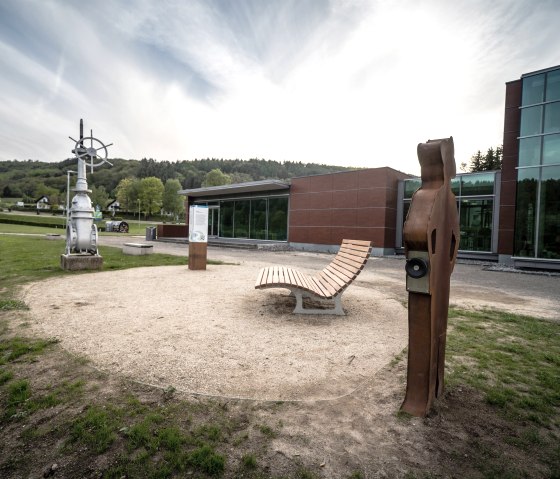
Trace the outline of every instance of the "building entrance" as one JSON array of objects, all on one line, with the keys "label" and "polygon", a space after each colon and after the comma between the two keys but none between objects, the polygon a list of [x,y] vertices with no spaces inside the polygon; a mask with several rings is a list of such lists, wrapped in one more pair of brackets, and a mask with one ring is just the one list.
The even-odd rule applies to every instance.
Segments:
[{"label": "building entrance", "polygon": [[208,237],[219,237],[219,206],[208,206]]}]

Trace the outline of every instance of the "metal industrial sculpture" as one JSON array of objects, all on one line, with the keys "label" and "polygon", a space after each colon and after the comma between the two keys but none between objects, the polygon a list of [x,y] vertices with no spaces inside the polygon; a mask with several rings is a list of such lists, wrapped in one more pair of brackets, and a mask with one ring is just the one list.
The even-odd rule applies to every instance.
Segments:
[{"label": "metal industrial sculpture", "polygon": [[86,177],[86,166],[90,166],[91,171],[105,163],[111,164],[107,159],[108,152],[107,148],[113,144],[104,145],[101,141],[93,137],[92,131],[89,137],[83,137],[83,120],[80,120],[80,139],[75,141],[72,137],[68,137],[75,143],[72,152],[77,160],[77,181],[74,189],[75,195],[72,199],[71,206],[67,212],[66,245],[66,252],[61,258],[61,266],[65,269],[99,269],[102,265],[102,259],[98,252],[98,236],[97,227],[94,223],[94,210],[88,194],[92,192],[88,188]]},{"label": "metal industrial sculpture", "polygon": [[406,288],[409,293],[408,310],[409,334],[407,382],[406,394],[401,409],[414,416],[425,416],[429,411],[434,399],[443,393],[446,337],[450,286],[450,276],[453,270],[459,245],[459,223],[455,196],[451,190],[451,180],[456,174],[453,137],[446,139],[432,140],[418,145],[417,150],[421,171],[422,186],[414,193],[403,231],[406,257]]}]

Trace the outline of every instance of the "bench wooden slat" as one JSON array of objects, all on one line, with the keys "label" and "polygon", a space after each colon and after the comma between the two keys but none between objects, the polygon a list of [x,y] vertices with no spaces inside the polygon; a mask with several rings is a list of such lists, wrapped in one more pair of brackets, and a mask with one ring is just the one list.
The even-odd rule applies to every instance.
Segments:
[{"label": "bench wooden slat", "polygon": [[362,265],[363,261],[357,260],[355,256],[349,254],[344,252],[340,252],[336,255],[340,260],[344,261],[351,265],[355,266],[356,268],[360,268]]},{"label": "bench wooden slat", "polygon": [[367,253],[370,249],[369,247],[365,246],[356,245],[350,244],[345,244],[340,247],[341,250],[348,250],[353,251],[357,253]]},{"label": "bench wooden slat", "polygon": [[327,289],[329,291],[330,295],[331,296],[332,296],[336,295],[341,288],[341,286],[331,278],[323,271],[321,271],[318,275],[317,277]]},{"label": "bench wooden slat", "polygon": [[265,268],[261,268],[258,275],[256,282],[256,286],[260,285],[262,281],[265,272]]},{"label": "bench wooden slat", "polygon": [[371,247],[371,241],[363,240],[355,240],[343,239],[342,242],[342,244],[353,244],[363,246]]},{"label": "bench wooden slat", "polygon": [[351,281],[353,277],[351,273],[344,269],[333,263],[332,263],[324,270],[328,271],[337,276],[344,282],[348,281],[349,280]]},{"label": "bench wooden slat", "polygon": [[[364,267],[371,253],[371,242],[358,240],[357,241],[344,239],[339,251],[330,264],[313,276],[286,266],[272,266],[260,269],[254,288],[277,287],[285,287],[292,290],[298,299],[298,312],[306,309],[301,306],[301,289],[302,290],[324,299],[332,299],[335,303],[336,314],[343,314],[340,302],[340,295],[354,280]],[[318,313],[319,310],[312,310]]]},{"label": "bench wooden slat", "polygon": [[351,274],[355,274],[356,272],[360,270],[360,265],[355,262],[341,256],[337,256],[333,262],[334,263],[345,269],[351,273]]},{"label": "bench wooden slat", "polygon": [[329,279],[332,283],[337,285],[337,289],[344,288],[346,284],[346,281],[344,280],[330,269],[329,268],[325,268],[325,270],[323,270],[322,274],[329,277]]},{"label": "bench wooden slat", "polygon": [[290,268],[289,271],[290,280],[291,284],[294,284],[300,287],[302,286],[297,277],[294,270]]}]

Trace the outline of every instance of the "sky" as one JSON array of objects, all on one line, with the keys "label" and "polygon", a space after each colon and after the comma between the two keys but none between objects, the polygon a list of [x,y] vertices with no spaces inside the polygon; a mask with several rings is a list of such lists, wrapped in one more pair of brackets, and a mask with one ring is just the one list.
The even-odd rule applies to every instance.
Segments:
[{"label": "sky", "polygon": [[209,158],[244,159],[254,158],[359,167],[388,167],[418,175],[417,144],[432,139],[454,136],[456,164],[468,161],[475,152],[502,144],[505,84],[526,73],[560,64],[560,0],[89,0],[0,0],[0,160],[37,160],[53,162],[69,158],[83,117],[87,137],[91,134],[109,146],[109,158],[176,160]]}]

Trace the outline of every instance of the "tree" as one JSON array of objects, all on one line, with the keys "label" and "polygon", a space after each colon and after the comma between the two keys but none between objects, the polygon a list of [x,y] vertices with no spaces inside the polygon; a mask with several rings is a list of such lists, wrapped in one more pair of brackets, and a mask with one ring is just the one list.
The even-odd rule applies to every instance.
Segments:
[{"label": "tree", "polygon": [[231,177],[228,175],[222,172],[219,168],[215,168],[208,172],[205,176],[205,178],[201,185],[204,187],[219,186],[229,184],[231,183]]},{"label": "tree", "polygon": [[235,184],[249,182],[253,181],[253,180],[252,176],[246,173],[245,173],[234,172],[229,175],[231,180],[231,183]]},{"label": "tree", "polygon": [[179,180],[175,179],[168,179],[165,183],[162,202],[164,211],[168,213],[172,214],[177,218],[180,214],[184,212],[184,197],[178,194],[178,192],[181,188],[181,184]]},{"label": "tree", "polygon": [[98,186],[100,187],[93,186],[90,196],[92,203],[92,205],[95,209],[98,205],[101,211],[106,208],[109,201],[109,195],[106,190],[104,186]]},{"label": "tree", "polygon": [[[490,147],[484,156],[479,149],[476,154],[471,157],[470,162],[470,172],[492,171],[501,169],[503,154],[503,146],[499,146],[495,148]],[[461,164],[461,169],[465,171],[468,166],[464,163]]]},{"label": "tree", "polygon": [[155,177],[147,177],[140,180],[140,185],[138,198],[140,201],[141,208],[147,216],[148,216],[160,211],[162,204],[164,186],[161,180]]},{"label": "tree", "polygon": [[126,211],[134,211],[137,203],[140,185],[140,182],[137,178],[128,177],[121,180],[118,184],[115,190],[116,198],[120,205],[121,210]]}]

